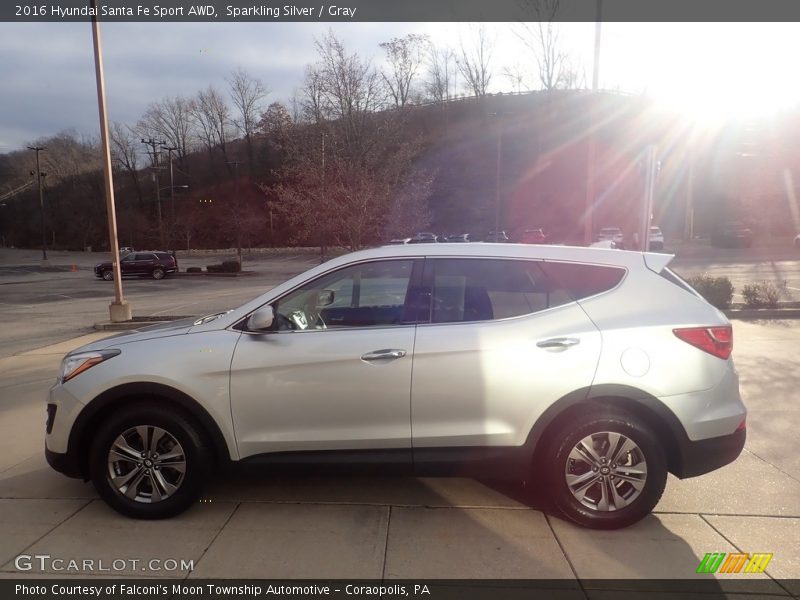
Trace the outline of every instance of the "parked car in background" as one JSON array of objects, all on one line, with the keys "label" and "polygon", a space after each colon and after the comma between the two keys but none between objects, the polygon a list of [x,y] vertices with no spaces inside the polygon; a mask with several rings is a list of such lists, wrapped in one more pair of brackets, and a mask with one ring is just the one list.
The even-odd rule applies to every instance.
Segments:
[{"label": "parked car in background", "polygon": [[134,248],[130,247],[121,247],[119,250],[120,255],[123,256],[131,253],[134,252]]},{"label": "parked car in background", "polygon": [[718,247],[730,248],[747,247],[752,247],[752,230],[739,223],[731,222],[714,231],[711,236],[711,244]]},{"label": "parked car in background", "polygon": [[660,227],[656,226],[651,226],[649,233],[649,250],[663,250],[664,246],[664,237]]},{"label": "parked car in background", "polygon": [[[162,251],[140,251],[129,253],[120,259],[120,267],[122,276],[149,276],[157,280],[163,279],[166,275],[177,271],[177,261],[172,254]],[[109,281],[113,280],[114,274],[112,261],[95,264],[94,271],[96,277]]]},{"label": "parked car in background", "polygon": [[600,229],[596,237],[596,242],[605,241],[610,241],[614,242],[616,248],[624,249],[624,235],[622,231],[619,227],[606,227]]},{"label": "parked car in background", "polygon": [[541,228],[536,228],[532,229],[527,229],[522,232],[519,238],[519,243],[534,244],[542,244],[547,243],[548,237]]},{"label": "parked car in background", "polygon": [[494,243],[507,243],[511,241],[506,231],[490,231],[486,237],[484,241]]},{"label": "parked car in background", "polygon": [[470,234],[466,233],[464,234],[460,234],[448,235],[445,239],[446,242],[451,243],[467,243],[472,241]]},{"label": "parked car in background", "polygon": [[437,243],[437,238],[436,234],[428,232],[418,232],[406,243],[410,244],[431,243]]},{"label": "parked car in background", "polygon": [[411,238],[394,238],[396,239],[391,239],[388,244],[391,245],[400,245],[407,244],[410,242]]},{"label": "parked car in background", "polygon": [[660,500],[669,472],[683,478],[701,475],[735,460],[745,444],[745,411],[732,358],[733,338],[728,319],[667,268],[670,255],[572,247],[441,243],[435,247],[384,246],[335,258],[289,280],[232,311],[157,326],[93,342],[66,354],[47,402],[46,457],[52,467],[70,476],[91,479],[101,498],[123,515],[149,519],[173,516],[195,504],[214,464],[242,461],[260,464],[318,461],[406,467],[419,474],[481,472],[529,482],[528,489],[544,490],[555,510],[582,526],[607,529],[629,525],[645,517]]}]

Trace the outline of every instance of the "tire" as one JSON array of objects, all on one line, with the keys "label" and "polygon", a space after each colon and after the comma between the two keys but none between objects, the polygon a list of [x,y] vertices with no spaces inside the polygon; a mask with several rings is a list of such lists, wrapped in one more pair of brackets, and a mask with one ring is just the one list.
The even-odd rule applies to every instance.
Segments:
[{"label": "tire", "polygon": [[113,271],[107,270],[102,272],[102,278],[106,281],[113,281],[114,277],[113,275]]},{"label": "tire", "polygon": [[[542,470],[546,473],[548,494],[554,506],[568,519],[582,526],[597,529],[617,529],[633,524],[648,515],[659,501],[666,483],[667,465],[665,453],[655,434],[644,422],[634,416],[617,411],[609,412],[596,410],[575,414],[548,438],[550,444]],[[587,451],[578,451],[578,444],[591,445],[596,457],[604,462],[595,461]],[[578,492],[574,493],[568,484],[568,477]],[[618,448],[616,460],[612,448]]]},{"label": "tire", "polygon": [[[91,478],[100,496],[115,510],[125,516],[142,519],[156,519],[167,518],[181,513],[196,501],[201,493],[205,477],[213,465],[213,454],[202,430],[189,415],[184,412],[150,402],[145,402],[113,412],[107,420],[101,423],[90,449],[89,462]],[[121,454],[111,452],[114,445],[118,448],[126,447],[128,451]],[[143,459],[139,451],[144,449],[149,451]],[[117,474],[118,483],[112,482],[112,474]],[[148,446],[142,444],[143,436],[147,436]]]},{"label": "tire", "polygon": [[152,278],[156,280],[160,280],[164,278],[165,276],[165,272],[162,268],[158,267],[152,271]]}]

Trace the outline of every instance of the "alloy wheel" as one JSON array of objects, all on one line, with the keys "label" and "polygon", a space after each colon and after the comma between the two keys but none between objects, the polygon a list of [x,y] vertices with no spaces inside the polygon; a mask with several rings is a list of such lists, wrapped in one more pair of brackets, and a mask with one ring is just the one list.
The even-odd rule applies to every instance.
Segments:
[{"label": "alloy wheel", "polygon": [[603,512],[615,511],[627,507],[638,498],[644,488],[647,477],[647,463],[643,452],[633,440],[618,432],[603,431],[588,435],[578,442],[571,450],[566,461],[565,476],[567,487],[575,499],[588,508]]},{"label": "alloy wheel", "polygon": [[155,503],[160,502],[174,495],[182,485],[185,477],[187,464],[186,455],[181,445],[173,435],[159,427],[148,425],[140,425],[126,430],[116,438],[112,444],[107,457],[107,474],[110,485],[128,499],[143,503]]}]

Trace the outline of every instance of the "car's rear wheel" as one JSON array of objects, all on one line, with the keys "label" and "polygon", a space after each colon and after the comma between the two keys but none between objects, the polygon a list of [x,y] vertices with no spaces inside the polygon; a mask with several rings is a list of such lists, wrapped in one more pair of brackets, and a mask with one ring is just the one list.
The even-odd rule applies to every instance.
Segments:
[{"label": "car's rear wheel", "polygon": [[102,278],[107,281],[112,281],[114,277],[113,276],[113,271],[109,270],[105,270],[102,274]]},{"label": "car's rear wheel", "polygon": [[606,412],[598,410],[575,415],[561,426],[550,439],[552,445],[546,457],[549,495],[556,507],[569,519],[586,527],[602,529],[615,529],[632,524],[649,514],[658,502],[665,487],[667,471],[666,457],[657,437],[645,423],[636,417],[619,412]]},{"label": "car's rear wheel", "polygon": [[211,466],[212,454],[201,429],[189,416],[180,411],[150,403],[123,408],[101,424],[90,451],[90,471],[92,480],[101,497],[114,509],[124,515],[136,518],[155,519],[170,517],[182,512],[198,499],[205,476]]},{"label": "car's rear wheel", "polygon": [[153,279],[158,280],[162,280],[165,276],[165,271],[161,268],[156,267],[152,272],[152,275]]}]

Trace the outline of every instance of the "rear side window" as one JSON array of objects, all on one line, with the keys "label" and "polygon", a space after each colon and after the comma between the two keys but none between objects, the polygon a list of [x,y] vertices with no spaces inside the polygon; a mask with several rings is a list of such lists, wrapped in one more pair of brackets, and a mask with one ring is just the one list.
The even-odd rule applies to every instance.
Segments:
[{"label": "rear side window", "polygon": [[168,262],[171,261],[172,257],[170,254],[166,253],[156,253],[156,256],[159,260]]},{"label": "rear side window", "polygon": [[136,256],[135,260],[140,261],[153,260],[154,256],[151,254],[136,254]]},{"label": "rear side window", "polygon": [[612,289],[619,284],[625,274],[625,268],[575,263],[546,262],[543,267],[552,282],[553,287],[563,291],[577,301]]},{"label": "rear side window", "polygon": [[552,288],[538,261],[485,259],[428,259],[426,263],[425,281],[431,287],[430,323],[448,323],[493,320],[525,315],[571,302],[572,298],[563,290]]}]

